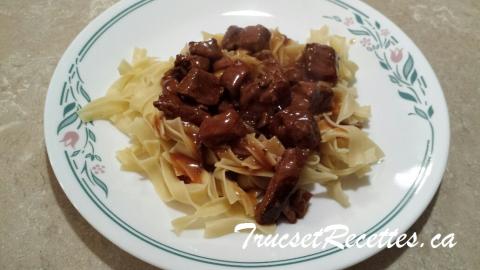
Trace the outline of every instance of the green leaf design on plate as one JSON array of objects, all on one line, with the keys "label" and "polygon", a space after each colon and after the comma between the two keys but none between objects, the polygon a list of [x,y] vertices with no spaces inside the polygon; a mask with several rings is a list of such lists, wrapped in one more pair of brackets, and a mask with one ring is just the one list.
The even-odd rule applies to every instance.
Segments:
[{"label": "green leaf design on plate", "polygon": [[108,197],[108,188],[106,184],[100,179],[91,171],[90,170],[90,175],[91,173],[92,178],[96,185],[97,185],[105,192],[105,196]]},{"label": "green leaf design on plate", "polygon": [[388,49],[390,47],[391,43],[390,39],[389,41],[388,39],[385,43],[384,47],[386,48],[384,49]]},{"label": "green leaf design on plate", "polygon": [[[94,161],[96,159],[98,160],[96,157],[96,155],[91,153],[87,153],[89,154],[85,155],[85,158],[91,160],[89,161]],[[100,162],[101,160],[101,159],[99,160]]]},{"label": "green leaf design on plate", "polygon": [[363,20],[359,15],[355,13],[354,15],[356,20],[358,23],[363,25]]},{"label": "green leaf design on plate", "polygon": [[94,142],[96,142],[96,137],[94,133],[89,129],[87,129],[87,133],[89,138]]},{"label": "green leaf design on plate", "polygon": [[340,17],[338,16],[322,16],[327,19],[331,19],[337,22],[341,22],[342,21]]},{"label": "green leaf design on plate", "polygon": [[391,38],[394,44],[398,44],[399,43],[397,39],[392,35]]},{"label": "green leaf design on plate", "polygon": [[428,117],[426,113],[422,110],[415,106],[414,109],[416,114],[422,118],[426,120],[428,120]]},{"label": "green leaf design on plate", "polygon": [[398,92],[401,98],[402,98],[408,101],[412,101],[417,103],[417,99],[415,97],[408,93],[404,92],[403,92],[399,90]]},{"label": "green leaf design on plate", "polygon": [[349,32],[355,35],[360,36],[362,35],[369,36],[369,33],[366,31],[360,30],[348,29]]},{"label": "green leaf design on plate", "polygon": [[428,116],[431,118],[433,116],[434,112],[433,108],[431,105],[428,110]]},{"label": "green leaf design on plate", "polygon": [[412,70],[414,65],[414,61],[410,53],[408,57],[408,58],[404,65],[403,70],[403,74],[405,79],[409,79],[408,78]]},{"label": "green leaf design on plate", "polygon": [[399,82],[393,75],[389,75],[389,78],[391,82],[397,84],[398,86]]},{"label": "green leaf design on plate", "polygon": [[78,155],[81,151],[82,150],[78,150],[74,151],[71,155],[71,157],[74,157]]},{"label": "green leaf design on plate", "polygon": [[410,81],[412,84],[416,81],[418,75],[416,70],[414,70],[411,76]]},{"label": "green leaf design on plate", "polygon": [[375,23],[376,28],[379,29],[381,28],[381,26],[379,22],[377,20]]},{"label": "green leaf design on plate", "polygon": [[91,99],[87,92],[86,92],[82,86],[80,88],[80,92],[85,99],[86,100],[89,102],[91,101]]},{"label": "green leaf design on plate", "polygon": [[66,106],[65,107],[63,112],[63,116],[67,115],[70,112],[76,107],[76,103],[74,102],[71,103]]},{"label": "green leaf design on plate", "polygon": [[427,88],[428,87],[423,76],[421,76],[420,79],[424,87]]},{"label": "green leaf design on plate", "polygon": [[75,122],[78,118],[78,117],[77,113],[72,113],[67,117],[62,120],[59,125],[57,129],[57,134],[59,134],[61,130]]},{"label": "green leaf design on plate", "polygon": [[390,67],[389,69],[388,65],[381,61],[379,61],[380,64],[382,68],[384,68],[386,70],[390,70]]}]

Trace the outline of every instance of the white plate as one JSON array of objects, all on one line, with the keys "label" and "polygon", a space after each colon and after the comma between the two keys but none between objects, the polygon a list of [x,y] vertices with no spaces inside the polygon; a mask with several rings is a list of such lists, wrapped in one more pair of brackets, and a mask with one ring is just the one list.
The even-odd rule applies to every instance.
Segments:
[{"label": "white plate", "polygon": [[346,209],[324,196],[315,196],[307,216],[295,225],[281,224],[278,233],[312,233],[328,225],[343,224],[349,226],[351,233],[369,235],[386,229],[406,231],[423,211],[436,191],[445,168],[449,144],[449,129],[448,114],[442,91],[434,73],[422,53],[400,29],[374,9],[358,1],[318,0],[295,2],[283,0],[255,1],[165,1],[139,0],[119,2],[89,24],[72,43],[61,59],[51,81],[45,107],[45,138],[51,163],[60,184],[71,201],[86,220],[107,238],[128,252],[156,266],[168,268],[181,268],[210,269],[223,267],[287,267],[301,269],[315,268],[320,269],[347,267],[376,253],[380,249],[354,248],[342,250],[334,247],[312,249],[296,248],[258,248],[251,245],[245,250],[240,249],[247,234],[233,234],[217,239],[203,239],[201,231],[192,231],[176,236],[171,230],[170,220],[181,215],[179,211],[166,205],[158,197],[149,181],[141,180],[138,175],[122,172],[114,153],[127,145],[127,139],[108,123],[99,121],[91,125],[81,124],[74,111],[90,100],[103,96],[107,88],[118,76],[116,69],[121,59],[130,57],[134,47],[147,48],[151,54],[165,59],[176,54],[188,41],[201,39],[200,31],[223,32],[231,24],[246,25],[261,23],[269,27],[277,27],[291,38],[304,42],[310,29],[328,25],[333,33],[355,39],[355,43],[351,48],[351,58],[360,66],[357,85],[360,103],[372,105],[373,115],[368,130],[372,138],[384,150],[386,157],[383,163],[375,166],[368,179],[357,184],[347,182],[346,189],[352,205]]}]

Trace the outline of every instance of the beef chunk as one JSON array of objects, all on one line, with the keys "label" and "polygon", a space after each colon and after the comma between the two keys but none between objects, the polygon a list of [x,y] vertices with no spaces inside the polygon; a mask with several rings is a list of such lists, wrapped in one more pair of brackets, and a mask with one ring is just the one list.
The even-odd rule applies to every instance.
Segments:
[{"label": "beef chunk", "polygon": [[198,68],[202,70],[209,71],[210,67],[210,62],[208,59],[201,56],[194,55],[191,55],[187,56],[187,58],[190,63],[190,69],[193,68]]},{"label": "beef chunk", "polygon": [[303,81],[308,80],[305,73],[305,69],[304,64],[302,59],[295,64],[291,66],[284,69],[284,73],[287,80],[293,84],[299,81]]},{"label": "beef chunk", "polygon": [[310,199],[311,199],[312,195],[311,193],[303,189],[298,189],[290,198],[290,204],[291,208],[295,211],[297,218],[303,218],[305,215],[308,209]]},{"label": "beef chunk", "polygon": [[268,29],[261,25],[257,25],[253,26],[249,26],[245,27],[243,32],[240,36],[239,48],[245,49],[251,52],[256,52],[260,51],[269,47],[269,42],[271,37],[271,33]]},{"label": "beef chunk", "polygon": [[221,58],[223,55],[219,46],[216,39],[210,39],[210,40],[198,42],[190,42],[189,45],[189,51],[192,55],[196,55],[200,56],[205,57],[213,61]]},{"label": "beef chunk", "polygon": [[249,51],[253,53],[260,51],[269,47],[269,42],[271,37],[271,33],[268,29],[261,25],[257,25],[253,26],[248,26],[244,28],[241,28],[237,26],[230,26],[227,30],[222,41],[222,47],[227,50],[244,49]]},{"label": "beef chunk", "polygon": [[242,111],[242,118],[248,126],[257,129],[261,130],[266,127],[272,122],[274,114],[274,109],[266,105],[260,103],[256,103],[251,105],[246,109]]},{"label": "beef chunk", "polygon": [[171,70],[167,71],[162,79],[161,84],[164,91],[173,93],[177,91],[178,84],[187,74],[192,68],[198,68],[207,71],[210,69],[210,62],[207,58],[195,55],[187,55],[189,56],[179,54],[177,55],[174,63],[174,66]]},{"label": "beef chunk", "polygon": [[333,92],[329,84],[320,82],[317,83],[301,81],[292,88],[292,104],[294,104],[298,107],[308,110],[313,114],[317,114],[327,112],[331,110],[331,105],[333,96]]},{"label": "beef chunk", "polygon": [[265,127],[272,121],[274,113],[274,108],[271,104],[261,103],[260,101],[260,97],[264,93],[264,89],[261,88],[258,81],[255,81],[243,86],[240,91],[240,101],[239,105],[243,120],[251,127],[259,129]]},{"label": "beef chunk", "polygon": [[222,48],[228,50],[235,50],[239,48],[239,45],[240,37],[244,30],[240,27],[233,25],[227,29],[227,30],[222,40]]},{"label": "beef chunk", "polygon": [[[311,98],[303,94],[296,91],[292,91],[291,96],[292,103],[291,101],[291,103],[295,108],[296,109],[300,111],[310,111],[311,113],[310,108],[312,107],[311,102]],[[297,87],[293,87],[292,90],[296,88]]]},{"label": "beef chunk", "polygon": [[332,47],[315,43],[307,44],[303,55],[305,63],[305,68],[308,75],[312,78],[316,80],[322,80],[333,84],[337,84],[337,78],[336,55],[335,51]]},{"label": "beef chunk", "polygon": [[161,84],[163,91],[164,95],[165,94],[171,93],[170,94],[177,92],[178,82],[179,84],[178,80],[174,74],[174,70],[172,69],[168,71],[167,71],[163,77],[162,76]]},{"label": "beef chunk", "polygon": [[193,106],[183,103],[179,97],[174,94],[164,94],[160,96],[158,100],[154,102],[154,106],[161,111],[163,111],[165,115],[168,119],[173,119],[179,117],[184,121],[193,123],[198,126],[210,115],[206,112],[198,107]]},{"label": "beef chunk", "polygon": [[297,219],[297,218],[296,214],[294,210],[290,205],[291,204],[286,204],[282,210],[283,217],[284,216],[287,220],[288,222],[292,224],[296,223]]},{"label": "beef chunk", "polygon": [[287,79],[284,75],[283,71],[279,63],[273,58],[265,59],[262,63],[262,69],[263,71],[259,79],[260,85],[264,90],[262,94],[259,98],[259,102],[270,105],[276,107],[284,108],[290,103],[290,99],[289,88],[290,85]]},{"label": "beef chunk", "polygon": [[218,107],[218,112],[226,112],[231,110],[235,110],[235,108],[234,104],[226,100],[225,100],[221,102]]},{"label": "beef chunk", "polygon": [[296,148],[286,149],[275,169],[275,173],[268,185],[262,200],[256,207],[255,212],[255,218],[258,224],[274,224],[281,214],[286,205],[289,203],[289,199],[296,187],[300,173],[306,161],[309,151]]},{"label": "beef chunk", "polygon": [[241,85],[245,82],[248,77],[249,73],[249,69],[245,64],[240,61],[236,61],[234,64],[225,69],[225,70],[221,77],[220,82],[223,87],[229,91],[230,97],[234,98],[238,96],[238,93]]},{"label": "beef chunk", "polygon": [[201,56],[195,55],[187,55],[189,56],[179,54],[178,56],[177,54],[174,64],[174,70],[180,74],[183,74],[183,76],[176,78],[180,81],[192,68],[198,68],[203,70],[208,71],[210,67],[210,63],[209,59]]},{"label": "beef chunk", "polygon": [[241,87],[240,94],[239,105],[240,103],[240,108],[244,110],[244,109],[248,108],[250,104],[255,103],[258,99],[262,92],[262,90],[258,82],[257,81],[253,81]]},{"label": "beef chunk", "polygon": [[162,79],[161,83],[164,91],[165,92],[173,93],[177,91],[178,84],[187,74],[192,68],[198,68],[206,71],[210,70],[210,60],[204,57],[196,55],[188,55],[178,54],[175,60],[173,68],[166,72]]},{"label": "beef chunk", "polygon": [[250,125],[258,129],[268,126],[271,122],[276,111],[285,107],[290,103],[290,98],[289,83],[283,75],[280,65],[273,59],[266,59],[263,63],[261,68],[262,70],[260,76],[253,81],[243,86],[240,91],[240,107],[243,119]]},{"label": "beef chunk", "polygon": [[230,66],[234,64],[234,61],[229,57],[225,56],[221,58],[214,62],[213,67],[213,71],[217,71],[225,69]]},{"label": "beef chunk", "polygon": [[297,219],[304,217],[308,209],[309,203],[310,198],[311,200],[312,194],[304,189],[298,189],[290,198],[288,204],[283,208],[282,212],[285,217],[289,223],[296,223]]},{"label": "beef chunk", "polygon": [[232,142],[239,139],[247,134],[247,130],[242,121],[239,114],[235,110],[231,110],[226,112],[218,114],[203,121],[200,126],[199,137],[202,143],[209,147],[214,148],[227,143]]},{"label": "beef chunk", "polygon": [[312,113],[316,114],[328,112],[332,110],[332,100],[333,102],[334,93],[332,89],[330,84],[322,82],[318,82],[316,85],[318,89],[315,95],[319,95],[320,96],[316,98],[312,104]]},{"label": "beef chunk", "polygon": [[[297,219],[302,218],[304,217],[307,212],[308,208],[308,203],[312,197],[312,193],[309,192],[303,189],[298,189],[290,198],[289,202],[288,207],[285,207],[283,212],[288,221],[288,222],[293,223],[297,222]],[[287,209],[287,211],[284,210]],[[294,217],[293,219],[291,218]]]},{"label": "beef chunk", "polygon": [[177,92],[183,95],[193,98],[197,102],[208,106],[211,105],[215,105],[218,103],[223,90],[218,81],[217,77],[210,73],[198,68],[192,68],[179,84],[178,83]]},{"label": "beef chunk", "polygon": [[292,105],[283,110],[276,113],[270,126],[269,125],[271,134],[277,136],[282,143],[283,144],[288,147],[297,147],[314,150],[318,147],[320,138],[320,133],[312,115],[309,111],[303,110],[303,108],[299,108]]},{"label": "beef chunk", "polygon": [[271,82],[268,86],[262,93],[259,98],[259,102],[261,103],[270,105],[274,107],[283,108],[287,106],[290,102],[289,87],[289,83],[285,81],[281,80],[276,80]]}]

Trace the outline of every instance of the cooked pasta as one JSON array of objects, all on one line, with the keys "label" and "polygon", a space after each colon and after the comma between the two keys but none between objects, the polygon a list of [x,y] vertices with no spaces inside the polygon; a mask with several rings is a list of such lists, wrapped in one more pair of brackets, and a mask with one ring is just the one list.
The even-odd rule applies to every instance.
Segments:
[{"label": "cooked pasta", "polygon": [[[243,222],[255,222],[255,208],[260,190],[265,190],[275,172],[275,168],[286,148],[278,138],[250,133],[244,137],[247,155],[240,158],[230,147],[200,152],[194,134],[198,133],[198,127],[184,122],[179,117],[171,119],[152,105],[163,92],[161,80],[165,73],[174,66],[174,59],[164,61],[148,56],[146,49],[134,49],[132,62],[122,61],[118,68],[120,77],[110,88],[105,96],[91,102],[78,113],[83,121],[107,120],[130,138],[130,146],[116,153],[123,170],[139,173],[150,180],[159,196],[166,202],[174,201],[190,206],[194,213],[172,220],[173,230],[178,233],[190,228],[204,227],[204,237],[216,237],[233,232],[234,225]],[[353,174],[362,175],[375,163],[383,157],[382,151],[360,128],[370,116],[370,107],[360,106],[356,101],[356,91],[352,86],[358,67],[348,59],[348,43],[345,38],[328,34],[328,27],[312,31],[309,41],[332,46],[338,56],[338,82],[333,89],[334,95],[332,111],[314,117],[320,131],[321,140],[319,152],[310,154],[300,174],[298,185],[305,186],[316,183],[325,186],[332,198],[344,206],[350,205],[341,185],[342,177]],[[301,58],[305,45],[292,41],[275,29],[271,31],[272,35],[269,46],[274,57],[283,65],[291,65]],[[260,72],[258,59],[241,50],[228,51],[224,50],[222,54],[251,66],[256,72]],[[266,234],[275,231],[275,225],[261,225],[256,227]],[[204,33],[205,40],[215,38],[221,43],[223,35]],[[202,158],[215,165],[210,170],[196,161]],[[232,172],[236,175],[234,180],[231,176]]]}]

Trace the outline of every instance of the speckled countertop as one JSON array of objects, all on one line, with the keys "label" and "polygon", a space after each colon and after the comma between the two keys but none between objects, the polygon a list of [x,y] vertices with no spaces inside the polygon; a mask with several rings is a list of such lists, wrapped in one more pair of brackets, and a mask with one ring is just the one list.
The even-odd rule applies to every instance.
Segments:
[{"label": "speckled countertop", "polygon": [[[61,189],[49,165],[43,140],[43,105],[49,81],[59,59],[76,34],[92,19],[117,1],[111,0],[1,0],[0,5],[0,227],[0,269],[156,269],[121,250],[95,231],[72,206]],[[367,2],[398,24],[415,42],[425,54],[436,72],[444,89],[450,112],[452,138],[448,165],[441,187],[428,208],[411,229],[419,234],[420,242],[428,242],[435,233],[455,233],[458,244],[452,249],[417,248],[413,249],[388,249],[352,268],[353,269],[480,269],[480,258],[477,247],[480,240],[480,160],[480,113],[478,108],[480,101],[480,0],[451,1],[447,0],[368,0]]]}]

